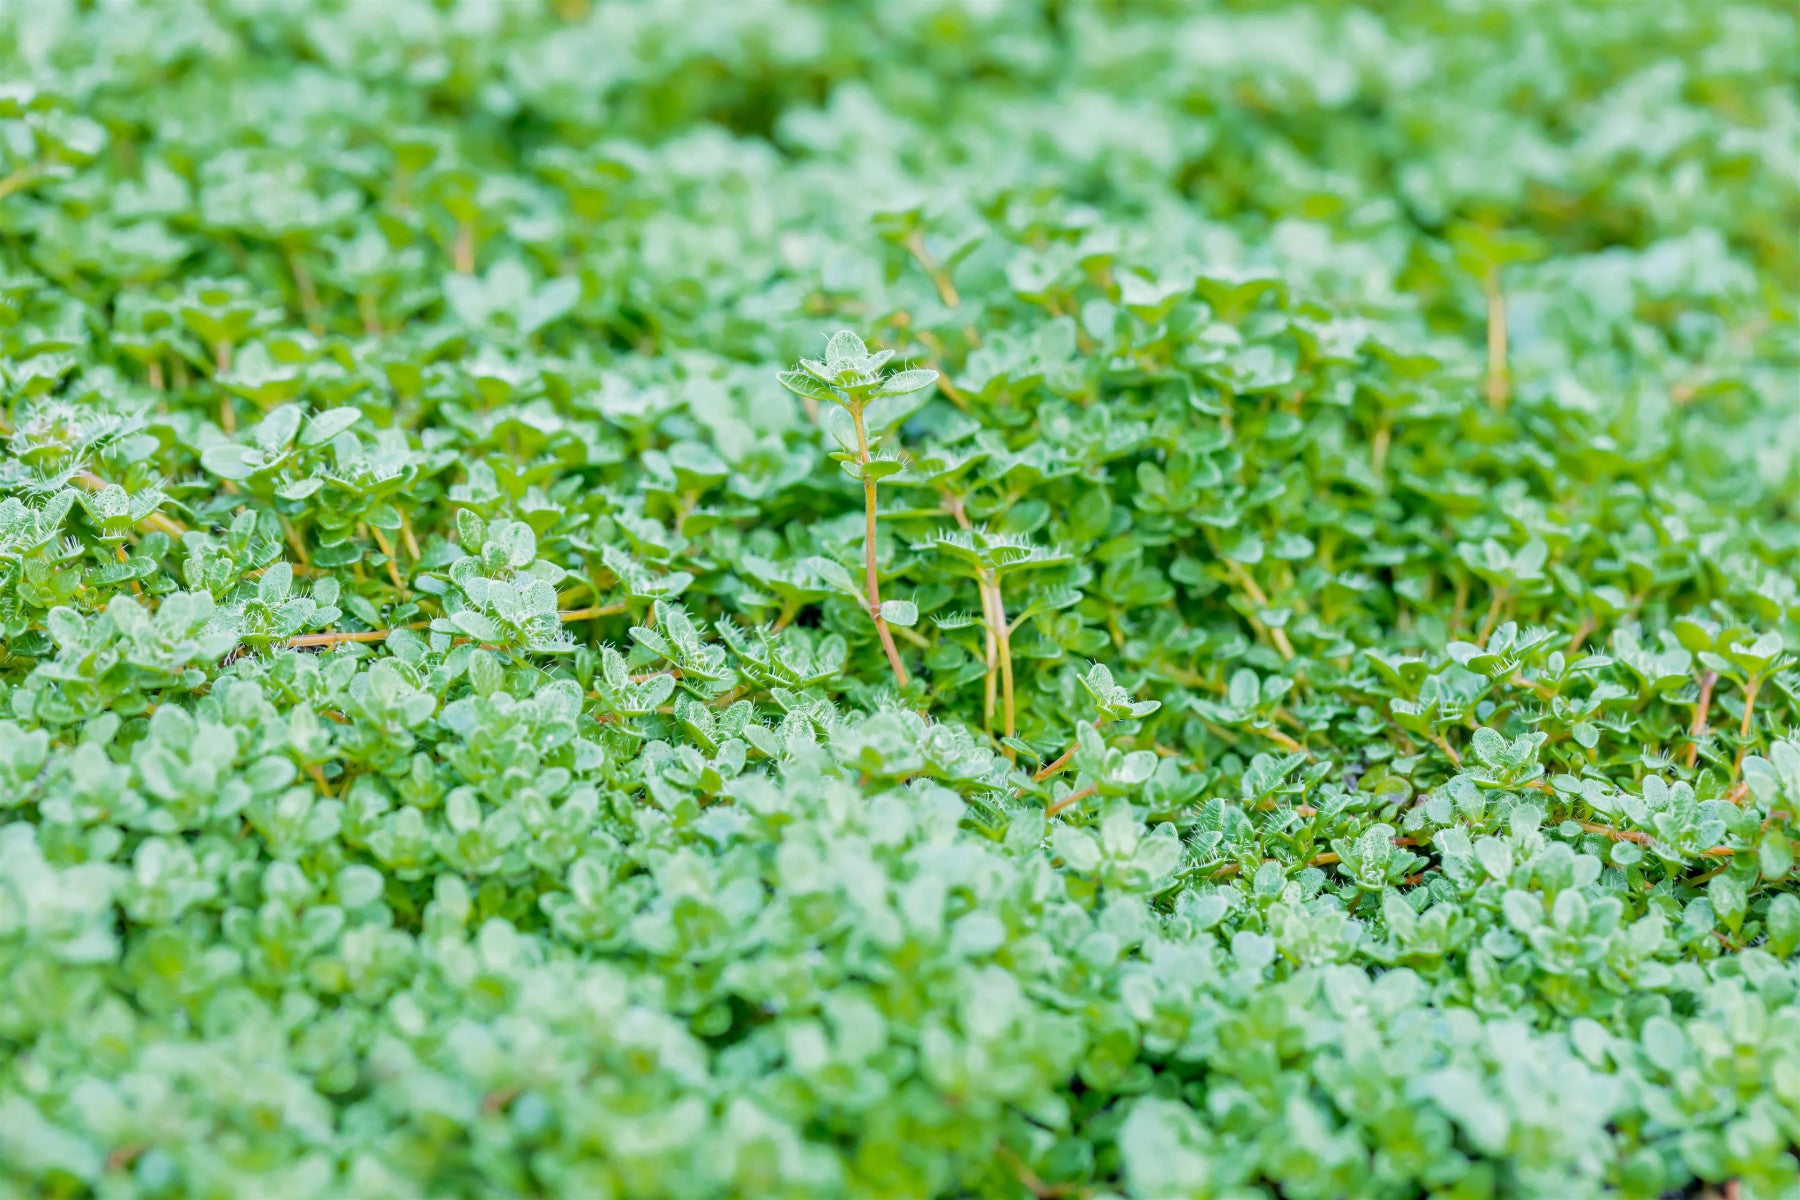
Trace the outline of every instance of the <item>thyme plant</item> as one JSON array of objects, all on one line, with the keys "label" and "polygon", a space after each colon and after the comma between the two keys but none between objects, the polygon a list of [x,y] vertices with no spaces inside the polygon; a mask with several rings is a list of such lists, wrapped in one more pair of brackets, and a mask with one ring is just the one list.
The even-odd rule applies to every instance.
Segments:
[{"label": "thyme plant", "polygon": [[723,4],[34,0],[0,9],[0,1195],[38,1198],[408,1197],[1460,1200],[1800,1196],[1800,586],[1800,325],[1800,15],[1782,1],[1421,5],[1043,0]]}]

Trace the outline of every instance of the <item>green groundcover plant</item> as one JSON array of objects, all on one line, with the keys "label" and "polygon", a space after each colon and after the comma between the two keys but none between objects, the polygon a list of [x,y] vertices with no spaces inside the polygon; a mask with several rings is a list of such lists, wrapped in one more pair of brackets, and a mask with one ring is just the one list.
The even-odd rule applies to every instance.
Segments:
[{"label": "green groundcover plant", "polygon": [[1800,14],[1788,3],[1199,4],[1077,0],[216,3],[29,0],[0,11],[0,1195],[54,1197],[1579,1198],[1800,1196],[1800,325]]}]

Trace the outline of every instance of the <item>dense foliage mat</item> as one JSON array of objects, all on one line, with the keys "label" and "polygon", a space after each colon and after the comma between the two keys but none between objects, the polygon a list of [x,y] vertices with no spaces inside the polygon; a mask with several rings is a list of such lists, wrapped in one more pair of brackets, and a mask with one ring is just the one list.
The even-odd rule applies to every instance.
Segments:
[{"label": "dense foliage mat", "polygon": [[23,1196],[1103,1197],[1800,1195],[1800,741],[1795,741],[1800,417],[1800,24],[1786,2],[1308,6],[898,0],[852,4],[34,3],[0,14],[0,419],[0,1192]]}]

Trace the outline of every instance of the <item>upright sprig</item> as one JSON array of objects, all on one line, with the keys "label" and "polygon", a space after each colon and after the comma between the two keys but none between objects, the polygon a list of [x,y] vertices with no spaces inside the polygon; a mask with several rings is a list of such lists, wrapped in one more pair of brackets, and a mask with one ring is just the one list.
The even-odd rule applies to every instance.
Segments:
[{"label": "upright sprig", "polygon": [[921,368],[889,372],[883,369],[894,353],[890,350],[870,352],[858,334],[844,329],[830,337],[824,362],[803,358],[796,369],[780,372],[778,378],[783,387],[806,400],[837,405],[851,417],[856,448],[833,454],[850,477],[863,483],[865,506],[865,570],[866,604],[898,685],[905,688],[910,681],[890,628],[890,618],[898,614],[883,605],[880,595],[876,545],[878,510],[877,491],[879,481],[904,469],[898,456],[878,454],[879,435],[871,436],[867,419],[869,405],[880,398],[906,396],[933,385],[938,377],[936,370]]}]

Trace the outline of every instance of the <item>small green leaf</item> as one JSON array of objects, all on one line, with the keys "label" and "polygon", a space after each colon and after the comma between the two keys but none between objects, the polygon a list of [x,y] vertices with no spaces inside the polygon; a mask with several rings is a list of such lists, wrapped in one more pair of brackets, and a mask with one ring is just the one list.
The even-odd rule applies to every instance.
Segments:
[{"label": "small green leaf", "polygon": [[1772,881],[1782,880],[1793,868],[1793,845],[1785,833],[1777,830],[1772,830],[1763,836],[1758,849],[1759,866],[1764,877]]},{"label": "small green leaf", "polygon": [[881,605],[881,614],[888,623],[904,627],[911,627],[917,623],[918,611],[914,602],[902,600],[886,600]]},{"label": "small green leaf", "polygon": [[310,447],[323,445],[362,420],[362,412],[352,407],[340,407],[312,414],[302,428],[299,438],[300,445]]}]

